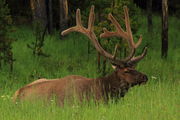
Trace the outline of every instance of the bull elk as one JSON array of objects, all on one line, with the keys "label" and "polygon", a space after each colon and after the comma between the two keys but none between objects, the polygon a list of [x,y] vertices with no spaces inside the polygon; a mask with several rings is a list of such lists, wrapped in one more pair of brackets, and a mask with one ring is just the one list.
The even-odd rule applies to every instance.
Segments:
[{"label": "bull elk", "polygon": [[80,101],[85,98],[87,100],[89,100],[91,95],[95,101],[101,100],[106,101],[110,98],[116,98],[123,97],[130,87],[144,83],[146,83],[148,79],[146,75],[134,69],[135,64],[145,57],[147,52],[147,48],[145,47],[141,55],[135,57],[134,55],[137,47],[139,46],[142,40],[141,35],[137,43],[134,43],[133,36],[131,30],[128,12],[128,8],[124,6],[125,21],[126,31],[123,30],[121,26],[114,17],[109,13],[108,18],[116,28],[116,32],[111,32],[104,28],[104,32],[99,36],[102,38],[106,38],[115,36],[117,37],[121,37],[128,42],[128,45],[130,49],[129,55],[123,59],[118,59],[116,56],[117,47],[116,47],[113,55],[104,50],[98,41],[93,29],[95,18],[94,10],[94,6],[92,6],[90,12],[88,24],[88,28],[83,27],[81,20],[81,16],[80,9],[77,9],[76,16],[76,26],[69,28],[60,34],[65,35],[71,32],[79,32],[87,36],[91,41],[96,49],[100,54],[108,59],[113,65],[115,70],[109,75],[103,77],[92,79],[94,78],[88,78],[81,76],[73,75],[58,79],[54,79],[50,80],[46,79],[40,79],[33,82],[21,88],[15,92],[14,97],[14,101],[18,100],[25,100],[30,99],[36,97],[44,98],[48,100],[55,95],[58,104],[63,105],[65,100],[65,99],[70,100],[75,94]]}]

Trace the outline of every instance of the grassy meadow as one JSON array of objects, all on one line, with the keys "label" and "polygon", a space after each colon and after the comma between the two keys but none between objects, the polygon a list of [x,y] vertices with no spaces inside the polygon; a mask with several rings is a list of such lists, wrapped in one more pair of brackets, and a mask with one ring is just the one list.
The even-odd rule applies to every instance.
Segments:
[{"label": "grassy meadow", "polygon": [[13,43],[13,47],[14,57],[16,60],[14,64],[14,71],[11,73],[6,65],[0,72],[0,120],[74,120],[176,120],[180,119],[180,33],[180,20],[174,17],[170,17],[169,22],[169,51],[167,60],[161,60],[161,20],[158,16],[154,18],[153,36],[150,36],[147,32],[145,17],[141,19],[142,23],[137,34],[143,34],[143,42],[140,49],[149,42],[151,45],[148,50],[148,55],[138,65],[136,69],[148,75],[149,80],[146,85],[138,86],[131,88],[124,98],[120,99],[117,103],[110,101],[109,104],[102,104],[96,105],[92,102],[88,104],[70,106],[66,105],[62,108],[56,106],[53,100],[51,105],[46,105],[40,102],[34,103],[28,103],[16,104],[12,103],[11,97],[16,90],[26,84],[40,78],[60,78],[65,76],[74,74],[94,78],[99,76],[97,71],[96,56],[96,52],[94,49],[88,57],[87,50],[88,39],[82,35],[73,33],[59,41],[59,34],[46,37],[44,49],[45,53],[50,54],[50,57],[33,57],[31,49],[27,48],[27,44],[32,42],[35,39],[31,28],[26,26],[15,26],[16,32],[10,34],[10,36],[17,39],[17,41]]}]

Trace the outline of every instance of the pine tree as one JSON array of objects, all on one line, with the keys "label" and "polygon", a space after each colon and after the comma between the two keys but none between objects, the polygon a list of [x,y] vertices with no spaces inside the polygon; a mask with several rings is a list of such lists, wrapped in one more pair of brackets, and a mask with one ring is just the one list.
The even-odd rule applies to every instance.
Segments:
[{"label": "pine tree", "polygon": [[13,68],[13,61],[14,63],[12,48],[12,43],[14,40],[8,37],[8,34],[10,31],[12,23],[12,19],[10,15],[10,11],[8,7],[8,5],[7,5],[5,0],[0,0],[0,68],[1,68],[5,65],[9,64],[10,65],[10,69],[12,72]]}]

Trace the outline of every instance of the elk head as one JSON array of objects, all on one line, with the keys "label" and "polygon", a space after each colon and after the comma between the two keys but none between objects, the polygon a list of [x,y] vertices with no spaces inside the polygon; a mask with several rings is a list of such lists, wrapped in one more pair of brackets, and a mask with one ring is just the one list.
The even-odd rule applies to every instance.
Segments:
[{"label": "elk head", "polygon": [[117,69],[116,72],[119,79],[120,77],[122,81],[122,79],[125,81],[131,86],[140,85],[140,84],[144,84],[146,83],[148,79],[147,76],[140,72],[139,72],[133,68],[131,67],[127,67],[123,68],[115,68]]},{"label": "elk head", "polygon": [[110,60],[110,61],[114,67],[116,73],[118,78],[122,80],[123,79],[124,80],[132,86],[143,83],[146,83],[148,79],[147,80],[147,76],[142,73],[141,73],[134,69],[135,64],[141,60],[142,59],[143,59],[147,52],[147,47],[145,47],[141,55],[135,57],[135,52],[139,45],[140,45],[142,41],[142,37],[141,35],[137,43],[134,42],[130,24],[129,16],[128,12],[128,8],[126,6],[124,7],[125,21],[126,31],[123,30],[121,26],[113,16],[114,15],[110,14],[109,13],[108,18],[112,23],[115,26],[116,30],[115,32],[111,32],[109,31],[105,28],[103,28],[104,33],[101,34],[100,37],[101,38],[117,37],[121,37],[122,38],[128,42],[128,46],[130,51],[128,56],[126,58],[122,59],[118,59],[116,56],[117,51],[118,47],[116,44],[115,48],[114,53],[113,55],[108,52],[104,50],[98,41],[96,36],[93,30],[94,22],[95,21],[94,6],[92,6],[90,12],[88,24],[88,28],[83,27],[81,20],[81,18],[80,9],[77,9],[76,16],[76,26],[70,28],[66,30],[61,33],[63,35],[65,35],[71,32],[78,32],[83,34],[87,36],[91,41],[96,49],[101,55]]}]

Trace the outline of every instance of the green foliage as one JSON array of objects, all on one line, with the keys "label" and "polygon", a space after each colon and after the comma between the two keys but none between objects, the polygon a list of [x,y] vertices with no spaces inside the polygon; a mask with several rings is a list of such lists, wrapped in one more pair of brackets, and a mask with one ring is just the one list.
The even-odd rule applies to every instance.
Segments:
[{"label": "green foliage", "polygon": [[176,15],[179,19],[180,17],[180,4],[176,4],[176,10],[177,8]]},{"label": "green foliage", "polygon": [[9,9],[5,1],[6,0],[0,0],[0,69],[2,66],[2,61],[4,64],[8,64],[10,65],[10,69],[12,72],[13,68],[13,60],[14,62],[13,56],[12,47],[11,45],[13,41],[14,40],[8,37],[8,33],[10,32],[12,21],[9,11]]},{"label": "green foliage", "polygon": [[36,40],[32,42],[30,46],[30,44],[27,44],[28,48],[32,49],[34,55],[47,57],[50,55],[45,54],[42,49],[43,49],[45,39],[45,35],[47,30],[47,27],[44,27],[41,20],[34,20],[33,25],[35,39]]}]

